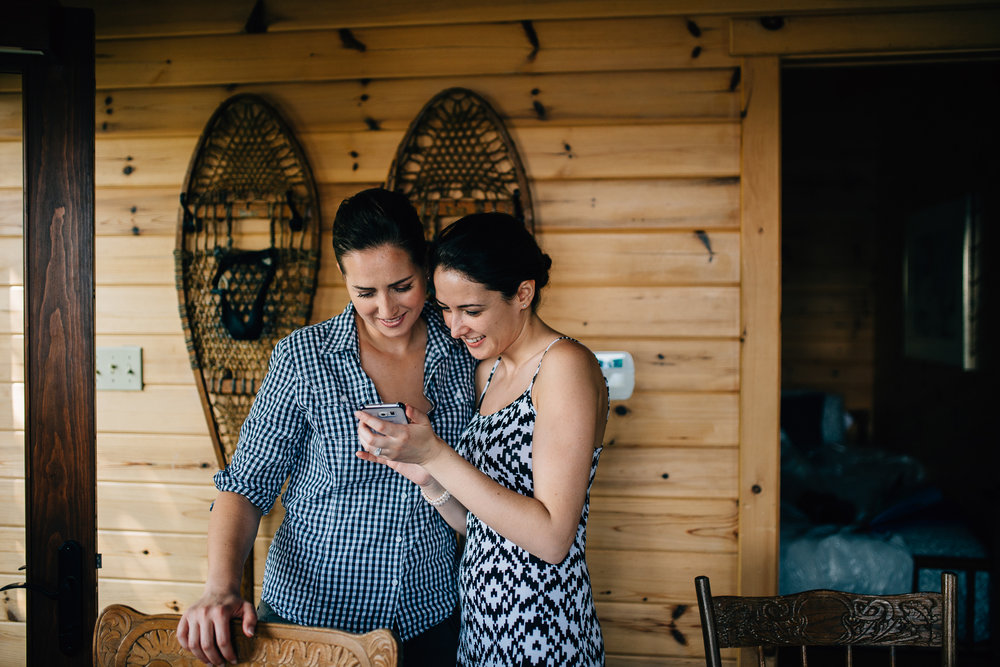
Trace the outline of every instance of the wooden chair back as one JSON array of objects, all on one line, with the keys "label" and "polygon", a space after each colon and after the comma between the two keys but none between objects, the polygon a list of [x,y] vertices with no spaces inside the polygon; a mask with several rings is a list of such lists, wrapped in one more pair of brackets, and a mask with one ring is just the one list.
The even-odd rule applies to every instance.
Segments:
[{"label": "wooden chair back", "polygon": [[800,647],[803,667],[808,665],[806,647],[825,646],[842,646],[845,651],[845,665],[852,666],[853,647],[888,647],[888,664],[895,665],[896,647],[928,647],[941,649],[941,664],[946,667],[954,667],[956,658],[956,575],[945,571],[942,575],[942,592],[924,592],[894,595],[866,595],[827,590],[813,590],[790,595],[764,597],[712,596],[708,577],[696,576],[695,583],[701,617],[707,667],[722,667],[720,648],[756,647],[759,665],[764,667],[765,647]]},{"label": "wooden chair back", "polygon": [[[400,646],[397,637],[388,629],[380,629],[361,635],[330,629],[260,622],[257,626],[254,638],[245,638],[237,622],[232,625],[239,665],[274,666],[394,667],[399,663]],[[115,604],[107,607],[98,618],[93,646],[93,664],[97,667],[164,667],[169,666],[204,667],[202,663],[180,647],[176,635],[180,614],[145,615],[127,606]]]}]

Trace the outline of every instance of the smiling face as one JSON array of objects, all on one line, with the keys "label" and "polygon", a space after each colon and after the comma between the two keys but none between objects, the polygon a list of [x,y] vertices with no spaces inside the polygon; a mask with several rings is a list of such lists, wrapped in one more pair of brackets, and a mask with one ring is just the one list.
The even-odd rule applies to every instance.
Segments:
[{"label": "smiling face", "polygon": [[371,335],[393,338],[407,336],[420,317],[426,296],[426,283],[423,272],[413,261],[404,249],[393,245],[384,245],[373,248],[349,252],[341,257],[345,280],[351,301],[362,323]]},{"label": "smiling face", "polygon": [[505,300],[500,292],[486,289],[482,284],[471,281],[462,273],[451,269],[437,268],[434,273],[435,297],[453,337],[462,340],[475,358],[481,360],[498,356],[516,341],[530,315],[529,307],[533,294],[533,281],[525,281],[512,299]]}]

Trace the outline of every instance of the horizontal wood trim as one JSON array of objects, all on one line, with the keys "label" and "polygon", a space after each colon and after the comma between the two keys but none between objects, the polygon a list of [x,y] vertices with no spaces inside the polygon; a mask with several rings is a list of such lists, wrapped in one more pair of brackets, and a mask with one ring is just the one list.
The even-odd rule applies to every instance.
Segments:
[{"label": "horizontal wood trim", "polygon": [[101,500],[98,507],[98,526],[99,530],[150,531],[155,527],[157,533],[184,533],[204,537],[207,531],[210,508],[217,494],[213,485],[123,483],[107,481],[98,483],[98,493]]},{"label": "horizontal wood trim", "polygon": [[[728,51],[728,32],[725,19],[714,17],[697,18],[701,36],[694,37],[684,17],[647,17],[592,20],[539,21],[532,24],[539,48],[534,49],[518,19],[503,22],[415,27],[364,28],[351,30],[354,40],[364,45],[364,49],[346,48],[334,30],[229,34],[175,38],[102,40],[97,45],[96,79],[98,91],[118,88],[240,84],[244,83],[467,76],[520,73],[619,71],[682,68],[716,68],[734,65]],[[218,58],[219,53],[233,54],[227,58]]]},{"label": "horizontal wood trim", "polygon": [[142,391],[99,391],[96,396],[98,433],[110,432],[139,434],[144,433],[155,433],[202,436],[208,434],[205,417],[196,387],[192,381],[191,386],[155,385],[146,385]]},{"label": "horizontal wood trim", "polygon": [[636,562],[636,556],[628,551],[588,549],[587,559],[592,581],[595,601],[599,604],[621,602],[645,603],[688,604],[694,600],[694,577],[705,574],[711,578],[714,590],[735,590],[736,558],[735,554],[705,553],[693,554],[685,552],[659,552],[655,558],[645,558],[640,567],[631,567],[624,564]]},{"label": "horizontal wood trim", "polygon": [[738,287],[672,287],[654,288],[586,287],[561,287],[552,286],[542,293],[541,315],[545,321],[557,329],[575,337],[601,336],[607,337],[620,335],[623,326],[627,326],[636,337],[667,337],[671,336],[736,337],[738,333]]},{"label": "horizontal wood trim", "polygon": [[[737,232],[723,231],[703,235],[710,248],[693,232],[620,232],[537,234],[540,245],[553,259],[551,284],[558,285],[648,286],[686,284],[736,284],[739,279],[739,237]],[[171,285],[175,284],[174,237],[140,235],[99,237],[95,239],[96,285]],[[23,277],[19,263],[6,264],[8,256],[20,256],[22,243],[19,238],[0,237],[0,267],[9,266],[3,277],[20,285]],[[343,280],[331,249],[323,259],[318,278],[319,285],[341,287]],[[268,236],[261,235],[236,241],[235,246],[246,249],[255,249],[269,246]],[[321,240],[321,249],[331,248],[330,234],[326,233]]]},{"label": "horizontal wood trim", "polygon": [[168,582],[109,578],[102,575],[98,580],[98,608],[102,609],[111,604],[124,604],[147,614],[180,613],[200,597],[205,583],[183,582]]},{"label": "horizontal wood trim", "polygon": [[[618,231],[663,229],[694,230],[738,230],[739,183],[738,178],[697,179],[667,177],[637,180],[598,179],[533,181],[531,185],[536,214],[536,231],[614,230]],[[105,236],[175,236],[178,220],[180,186],[146,186],[137,184],[127,187],[102,187],[96,191],[96,232],[98,239]],[[379,185],[380,181],[336,184],[320,184],[319,189],[324,231],[328,231],[337,208],[343,199],[363,189]],[[19,188],[0,189],[0,237],[20,237],[22,232],[22,208]],[[325,239],[321,246],[324,253],[330,248]],[[103,258],[98,255],[98,269]]]},{"label": "horizontal wood trim", "polygon": [[738,395],[734,393],[707,394],[703,393],[680,393],[638,392],[628,399],[614,402],[605,435],[605,443],[628,446],[638,445],[659,446],[667,445],[678,446],[735,446],[738,442]]},{"label": "horizontal wood trim", "polygon": [[206,486],[212,486],[212,477],[218,469],[213,445],[208,435],[200,436],[168,434],[120,433],[99,432],[97,438],[97,481],[131,482],[138,484],[192,484]]},{"label": "horizontal wood trim", "polygon": [[24,339],[22,334],[0,334],[0,382],[13,382],[24,383]]},{"label": "horizontal wood trim", "polygon": [[952,9],[947,10],[869,14],[789,17],[780,30],[766,30],[757,19],[739,18],[732,21],[731,51],[735,55],[797,55],[863,53],[898,53],[956,51],[1000,48],[1000,9]]},{"label": "horizontal wood trim", "polygon": [[551,284],[558,285],[646,286],[678,284],[736,284],[739,280],[739,255],[740,241],[738,232],[703,233],[709,247],[694,233],[607,232],[582,234],[536,234],[542,249],[552,257]]},{"label": "horizontal wood trim", "polygon": [[638,180],[545,180],[532,182],[532,195],[536,208],[536,228],[545,231],[588,229],[626,230],[631,229],[680,229],[693,230],[738,229],[739,179],[734,177],[717,179],[657,178]]},{"label": "horizontal wood trim", "polygon": [[[549,179],[733,177],[738,175],[739,125],[731,123],[669,124],[612,127],[594,126],[514,128],[511,133],[530,179]],[[125,139],[107,138],[96,144],[96,187],[175,187],[179,192],[197,137],[138,137]],[[385,180],[403,131],[302,133],[299,138],[310,161],[315,178],[320,183],[371,183]],[[0,187],[14,187],[14,178],[3,172]],[[0,159],[6,157],[0,143]]]},{"label": "horizontal wood trim", "polygon": [[[627,498],[602,496],[592,499],[587,533],[588,549],[625,549],[635,552],[679,551],[725,553],[736,554],[736,540],[737,504],[735,500],[713,499],[693,499],[680,503],[671,498]],[[648,553],[635,558],[660,557]]]},{"label": "horizontal wood trim", "polygon": [[[96,128],[98,139],[133,135],[152,136],[177,136],[200,134],[214,111],[225,100],[236,93],[253,93],[267,98],[294,128],[308,128],[310,132],[368,130],[373,122],[384,130],[405,131],[426,103],[444,89],[458,87],[471,89],[491,102],[507,126],[636,124],[646,122],[739,120],[738,94],[731,89],[732,67],[712,69],[599,72],[564,72],[531,75],[514,73],[493,77],[478,76],[402,78],[291,83],[250,83],[239,86],[223,85],[169,88],[126,88],[103,91],[96,96]],[[0,139],[18,139],[17,127],[6,128],[4,108],[19,107],[16,93],[0,94]]]},{"label": "horizontal wood trim", "polygon": [[11,621],[0,621],[0,663],[9,667],[21,667],[27,665],[26,646],[26,624],[22,622]]},{"label": "horizontal wood trim", "polygon": [[635,392],[669,391],[714,392],[737,391],[739,386],[739,342],[735,340],[638,340],[626,338],[594,338],[581,339],[592,351],[610,351],[621,350],[631,353],[636,368],[635,379]]},{"label": "horizontal wood trim", "polygon": [[611,446],[603,451],[593,487],[594,503],[599,504],[598,497],[667,498],[736,500],[737,495],[738,451],[734,448],[633,447]]},{"label": "horizontal wood trim", "polygon": [[[657,656],[659,665],[686,665],[704,667],[704,653],[700,618],[697,603],[688,602],[673,604],[604,602],[597,603],[597,611],[605,641],[605,648],[608,653],[627,652]],[[694,587],[692,579],[690,597],[694,597]],[[606,664],[619,664],[609,657]]]},{"label": "horizontal wood trim", "polygon": [[[684,17],[699,14],[756,15],[795,14],[813,12],[866,11],[943,6],[942,0],[795,0],[791,1],[699,0],[621,0],[611,3],[601,0],[507,0],[500,2],[485,0],[426,0],[418,4],[402,4],[393,0],[379,0],[362,3],[318,3],[311,0],[271,0],[266,4],[265,22],[270,32],[328,28],[415,25],[556,19],[664,16]],[[243,31],[254,4],[252,0],[216,0],[208,6],[196,0],[175,0],[167,6],[151,3],[123,4],[106,0],[77,0],[76,6],[95,8],[97,37],[101,40],[129,37],[239,33]],[[966,0],[963,5],[988,4],[989,0]]]},{"label": "horizontal wood trim", "polygon": [[18,526],[0,526],[0,575],[12,577],[23,576],[22,568],[26,565],[25,552],[25,532],[23,524]]}]

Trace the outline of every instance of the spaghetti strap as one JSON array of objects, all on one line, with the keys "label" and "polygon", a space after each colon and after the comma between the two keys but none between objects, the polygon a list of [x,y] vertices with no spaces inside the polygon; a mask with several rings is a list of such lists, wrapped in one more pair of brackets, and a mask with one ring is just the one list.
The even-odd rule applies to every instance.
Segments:
[{"label": "spaghetti strap", "polygon": [[530,399],[533,386],[541,367],[542,362],[549,349],[557,342],[564,339],[579,342],[575,339],[564,335],[553,339],[547,346],[543,352],[527,389],[526,392]]},{"label": "spaghetti strap", "polygon": [[479,412],[487,390],[492,380],[492,379],[502,357],[498,356],[490,372],[487,380],[476,404],[476,412]]}]

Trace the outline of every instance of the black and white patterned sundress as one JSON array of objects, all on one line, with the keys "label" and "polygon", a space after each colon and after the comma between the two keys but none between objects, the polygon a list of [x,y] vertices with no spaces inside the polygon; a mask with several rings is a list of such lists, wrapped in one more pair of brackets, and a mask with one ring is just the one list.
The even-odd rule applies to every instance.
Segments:
[{"label": "black and white patterned sundress", "polygon": [[[458,665],[468,667],[575,666],[604,666],[604,644],[593,601],[591,583],[585,559],[586,527],[589,511],[589,495],[601,449],[594,451],[587,494],[573,543],[566,558],[559,564],[549,564],[506,539],[469,512],[467,520],[467,539],[459,570],[459,590],[462,605]],[[531,398],[532,387],[541,365],[541,360],[528,387],[516,400],[494,413],[482,416],[478,408],[457,449],[464,457],[499,484],[529,497],[533,495],[532,460],[532,440],[536,414]],[[494,365],[478,403],[480,408],[499,360]]]}]

